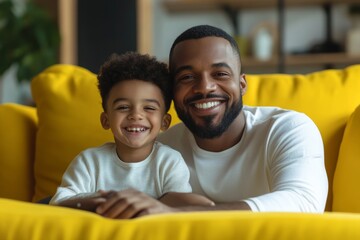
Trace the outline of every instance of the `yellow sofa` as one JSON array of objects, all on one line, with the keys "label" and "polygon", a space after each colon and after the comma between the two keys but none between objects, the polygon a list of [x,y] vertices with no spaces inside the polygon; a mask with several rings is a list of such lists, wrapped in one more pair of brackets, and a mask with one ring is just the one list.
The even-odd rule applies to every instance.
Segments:
[{"label": "yellow sofa", "polygon": [[[99,145],[105,141],[112,141],[111,134],[101,128],[99,117],[101,110],[101,102],[97,87],[96,75],[80,67],[68,65],[54,65],[35,77],[32,82],[32,91],[36,107],[32,107],[9,103],[0,105],[0,239],[360,239],[360,65],[351,66],[341,70],[327,70],[305,75],[283,75],[279,74],[247,75],[248,91],[244,98],[245,105],[274,105],[303,112],[313,119],[319,128],[324,142],[326,167],[329,180],[329,194],[325,214],[289,213],[255,213],[238,211],[198,212],[154,215],[132,220],[113,220],[103,218],[93,213],[34,203],[54,193],[64,171],[68,164],[76,154],[85,148]],[[179,122],[172,107],[173,124]]]}]

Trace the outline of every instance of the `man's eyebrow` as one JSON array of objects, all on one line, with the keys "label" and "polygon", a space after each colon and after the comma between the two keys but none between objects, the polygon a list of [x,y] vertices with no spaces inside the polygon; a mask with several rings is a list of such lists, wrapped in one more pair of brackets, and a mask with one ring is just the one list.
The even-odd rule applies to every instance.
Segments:
[{"label": "man's eyebrow", "polygon": [[174,75],[176,75],[180,72],[186,70],[192,70],[193,68],[189,65],[185,65],[180,67],[176,69],[175,68]]},{"label": "man's eyebrow", "polygon": [[224,62],[219,62],[221,63],[216,63],[212,64],[212,67],[225,67],[231,69],[231,68],[228,64]]}]

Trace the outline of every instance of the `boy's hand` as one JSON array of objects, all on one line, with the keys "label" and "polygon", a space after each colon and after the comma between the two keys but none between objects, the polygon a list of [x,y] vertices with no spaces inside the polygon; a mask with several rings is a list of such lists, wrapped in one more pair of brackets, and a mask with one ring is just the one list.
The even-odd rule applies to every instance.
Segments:
[{"label": "boy's hand", "polygon": [[108,191],[105,197],[107,201],[100,203],[96,209],[96,213],[108,218],[127,219],[156,213],[173,212],[177,210],[169,207],[157,200],[153,198],[142,192],[138,191],[134,189],[129,189],[117,192],[115,191]]},{"label": "boy's hand", "polygon": [[102,203],[106,202],[106,198],[104,197],[109,193],[101,190],[97,192],[90,194],[83,194],[79,196],[65,200],[59,203],[60,206],[63,206],[78,209],[90,211],[94,212],[98,205]]}]

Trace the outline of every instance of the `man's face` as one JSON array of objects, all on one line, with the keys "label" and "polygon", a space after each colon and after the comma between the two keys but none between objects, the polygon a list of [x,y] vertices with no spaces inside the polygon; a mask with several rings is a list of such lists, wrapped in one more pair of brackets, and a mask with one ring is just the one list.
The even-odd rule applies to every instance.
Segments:
[{"label": "man's face", "polygon": [[219,136],[227,130],[229,126],[243,109],[241,87],[246,85],[245,79],[240,73],[240,65],[238,57],[227,40],[217,37],[206,37],[200,39],[183,41],[177,44],[173,51],[171,62],[174,75],[174,103],[179,117],[190,130],[197,136],[201,138],[214,138]]}]

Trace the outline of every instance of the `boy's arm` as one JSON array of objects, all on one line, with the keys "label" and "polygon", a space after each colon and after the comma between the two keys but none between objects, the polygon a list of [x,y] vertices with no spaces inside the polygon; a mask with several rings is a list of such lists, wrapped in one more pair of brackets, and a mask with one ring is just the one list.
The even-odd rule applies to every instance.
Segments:
[{"label": "boy's arm", "polygon": [[56,205],[66,207],[90,211],[94,212],[97,206],[98,206],[106,201],[106,195],[109,193],[101,190],[97,192],[90,194],[80,194],[75,196],[58,202]]}]

